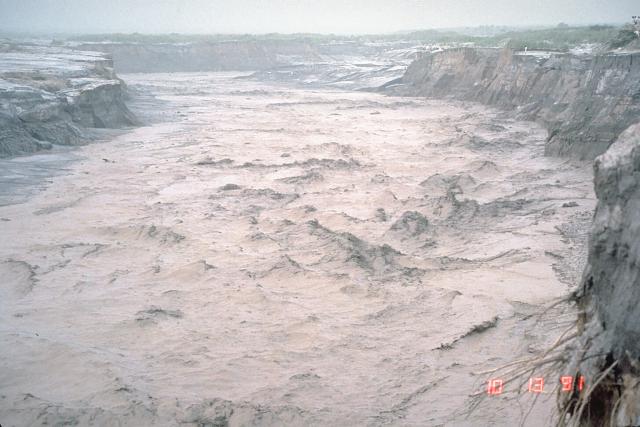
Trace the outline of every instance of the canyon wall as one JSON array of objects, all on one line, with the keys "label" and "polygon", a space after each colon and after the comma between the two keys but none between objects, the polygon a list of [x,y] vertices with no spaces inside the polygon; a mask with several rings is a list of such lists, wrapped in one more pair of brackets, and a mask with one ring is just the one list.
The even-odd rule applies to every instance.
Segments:
[{"label": "canyon wall", "polygon": [[479,102],[515,112],[519,118],[538,121],[544,124],[549,132],[545,154],[590,159],[604,152],[626,128],[640,119],[640,53],[606,54],[591,56],[577,56],[568,54],[534,53],[517,53],[512,50],[459,48],[422,56],[411,64],[402,78],[386,85],[382,88],[392,94],[466,100]]},{"label": "canyon wall", "polygon": [[[319,67],[325,66],[329,67],[341,62],[354,66],[358,64],[402,61],[405,68],[408,64],[407,57],[413,58],[418,44],[414,42],[374,42],[339,40],[317,40],[301,37],[297,39],[272,39],[225,41],[199,41],[183,43],[135,42],[75,42],[69,46],[82,50],[96,51],[109,54],[113,59],[116,71],[122,73],[233,71],[262,71],[294,66]],[[288,80],[296,81],[296,75]]]},{"label": "canyon wall", "polygon": [[640,300],[640,124],[636,124],[625,131],[614,145],[604,154],[597,158],[594,166],[595,174],[595,189],[599,202],[596,209],[590,243],[589,264],[587,268],[583,294],[596,296],[590,301],[598,314],[606,332],[601,338],[608,342],[614,357],[619,359],[627,353],[634,358],[640,360],[640,306],[635,302]]},{"label": "canyon wall", "polygon": [[640,123],[628,128],[610,148],[594,162],[595,188],[598,200],[590,237],[588,264],[577,298],[580,311],[578,326],[579,335],[568,365],[570,372],[582,375],[589,380],[588,392],[582,395],[562,396],[562,405],[571,416],[569,425],[584,426],[607,426],[640,425],[640,193]]},{"label": "canyon wall", "polygon": [[348,88],[375,87],[401,74],[413,57],[412,45],[403,42],[394,44],[341,41],[320,41],[301,38],[293,40],[276,39],[174,43],[69,42],[62,45],[38,45],[0,40],[0,157],[30,153],[56,145],[79,145],[89,138],[86,128],[118,128],[135,124],[135,119],[124,104],[125,86],[113,71],[124,73],[234,71],[254,71],[256,79],[328,84]]},{"label": "canyon wall", "polygon": [[135,124],[136,120],[125,104],[124,83],[114,74],[112,60],[104,55],[92,52],[80,52],[57,48],[37,46],[15,46],[0,49],[0,157],[30,153],[56,145],[79,145],[89,138],[85,128],[119,128]]},{"label": "canyon wall", "polygon": [[234,71],[252,71],[266,69],[287,64],[286,57],[293,56],[310,61],[318,60],[318,54],[313,45],[302,41],[275,41],[234,41],[212,42],[176,43],[83,43],[77,46],[78,49],[96,51],[107,53],[112,56],[116,70],[121,73],[156,72]]}]

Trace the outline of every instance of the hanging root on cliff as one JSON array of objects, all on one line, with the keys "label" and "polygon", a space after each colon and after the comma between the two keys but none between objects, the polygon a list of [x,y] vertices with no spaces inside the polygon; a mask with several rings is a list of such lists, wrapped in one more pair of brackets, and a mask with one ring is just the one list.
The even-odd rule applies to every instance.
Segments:
[{"label": "hanging root on cliff", "polygon": [[[514,361],[492,369],[474,373],[487,381],[491,378],[501,378],[502,391],[500,397],[514,400],[523,408],[521,425],[525,424],[540,396],[550,396],[553,379],[558,379],[554,392],[557,396],[558,411],[552,414],[548,424],[560,427],[606,427],[640,425],[640,362],[632,358],[629,354],[617,359],[603,346],[597,328],[585,328],[586,313],[582,305],[578,305],[579,311],[559,309],[562,304],[572,302],[576,296],[572,294],[549,305],[539,312],[526,318],[536,317],[535,324],[552,321],[554,327],[568,325],[557,337],[554,342],[534,356]],[[465,413],[469,416],[489,395],[488,382],[484,382],[481,389],[470,396],[469,404]],[[526,384],[534,376],[552,380],[545,384],[545,393],[531,395]],[[561,376],[569,376],[575,380],[571,390],[563,390],[559,380]],[[525,395],[535,397],[523,404],[517,400]],[[584,378],[583,386],[578,386],[580,378]],[[571,313],[575,317],[571,320],[565,320]]]},{"label": "hanging root on cliff", "polygon": [[581,393],[575,393],[569,396],[559,396],[558,403],[560,415],[556,425],[560,427],[606,427],[640,425],[640,412],[638,412],[638,402],[640,398],[640,364],[628,355],[614,361],[611,354],[600,354],[589,357],[582,357],[578,366],[585,370],[585,375],[595,373],[592,380]]},{"label": "hanging root on cliff", "polygon": [[[573,305],[577,298],[576,292],[573,292],[555,300],[543,307],[542,311],[529,315],[524,318],[527,319],[532,317],[536,317],[535,327],[542,321],[546,319],[549,314],[555,309],[564,304],[569,305]],[[554,319],[557,319],[558,314],[554,312]],[[572,315],[576,313],[572,310],[569,314]],[[568,313],[564,312],[559,315],[565,315]],[[572,319],[572,323],[575,323],[575,319]]]},{"label": "hanging root on cliff", "polygon": [[[573,396],[569,399],[569,403],[565,406],[558,420],[557,426],[579,426],[583,425],[583,419],[584,411],[590,404],[590,400],[596,393],[604,388],[609,388],[613,385],[610,378],[608,378],[610,373],[618,363],[618,361],[614,361],[594,380],[593,384],[588,385],[583,392]],[[600,403],[605,403],[600,400]],[[613,417],[613,412],[610,417]]]},{"label": "hanging root on cliff", "polygon": [[[567,362],[567,349],[578,337],[575,319],[558,336],[553,343],[532,357],[517,360],[495,368],[479,372],[473,374],[484,377],[500,378],[504,395],[512,399],[518,399],[528,392],[528,381],[535,376],[549,379],[557,377],[563,367]],[[470,396],[471,400],[467,414],[471,414],[490,394],[488,388],[488,383],[484,383],[482,389]],[[543,317],[547,315],[549,311],[570,300],[570,296],[557,300],[539,313],[536,323]],[[540,395],[536,394],[535,398],[529,407],[523,410],[522,424],[524,424]]]}]

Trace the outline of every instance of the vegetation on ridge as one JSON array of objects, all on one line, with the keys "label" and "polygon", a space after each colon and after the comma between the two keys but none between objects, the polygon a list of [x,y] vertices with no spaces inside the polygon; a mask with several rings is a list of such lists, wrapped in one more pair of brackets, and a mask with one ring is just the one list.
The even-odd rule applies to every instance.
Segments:
[{"label": "vegetation on ridge", "polygon": [[461,32],[450,30],[424,30],[405,33],[389,34],[355,35],[312,34],[305,33],[293,34],[264,34],[260,35],[250,34],[150,34],[130,33],[81,35],[69,37],[68,41],[136,43],[189,43],[200,42],[209,43],[239,41],[302,41],[312,43],[343,42],[389,42],[414,41],[433,44],[466,45],[484,47],[507,47],[518,49],[546,50],[567,51],[575,47],[592,44],[605,46],[620,47],[632,40],[633,32],[625,27],[609,25],[598,25],[573,27],[561,24],[556,27],[539,29],[514,30],[502,32],[489,36],[468,35]]}]

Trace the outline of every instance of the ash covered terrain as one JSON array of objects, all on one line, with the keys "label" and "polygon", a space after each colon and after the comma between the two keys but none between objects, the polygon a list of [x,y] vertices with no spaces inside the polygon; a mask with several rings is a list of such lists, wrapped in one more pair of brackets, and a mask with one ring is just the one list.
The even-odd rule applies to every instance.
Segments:
[{"label": "ash covered terrain", "polygon": [[[0,162],[0,278],[0,422],[5,425],[421,426],[428,425],[542,425],[558,421],[554,389],[543,395],[520,394],[520,379],[505,386],[505,395],[481,399],[494,369],[521,360],[543,359],[576,324],[577,309],[561,301],[580,289],[583,272],[603,268],[588,234],[597,205],[600,225],[620,226],[594,194],[593,157],[602,153],[622,134],[618,147],[634,151],[636,127],[622,132],[638,118],[637,53],[540,53],[532,59],[510,49],[444,49],[439,45],[407,41],[387,43],[249,43],[194,46],[73,41],[62,46],[12,45],[0,53],[3,158]],[[601,200],[618,162],[628,171],[635,167],[611,152],[597,181]],[[615,199],[632,223],[634,180]],[[630,260],[610,251],[606,269],[626,268]],[[594,125],[584,127],[584,108],[594,105]],[[570,87],[557,100],[531,93],[556,93]],[[603,236],[615,245],[620,235]],[[184,70],[174,55],[182,51]],[[190,59],[209,55],[207,63]]]}]

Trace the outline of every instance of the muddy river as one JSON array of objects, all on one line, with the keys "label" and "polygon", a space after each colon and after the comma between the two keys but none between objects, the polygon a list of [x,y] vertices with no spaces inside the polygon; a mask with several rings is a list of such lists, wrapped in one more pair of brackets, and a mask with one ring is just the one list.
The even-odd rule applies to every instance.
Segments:
[{"label": "muddy river", "polygon": [[[131,107],[147,125],[78,149],[43,189],[0,206],[0,412],[2,425],[62,424],[99,425],[269,425],[367,426],[510,425],[526,413],[525,425],[542,425],[555,407],[554,378],[547,378],[548,392],[514,399],[519,384],[506,385],[504,394],[481,399],[491,369],[541,352],[568,328],[575,315],[559,308],[540,312],[575,286],[583,267],[586,234],[595,204],[590,164],[543,156],[546,131],[535,123],[515,121],[503,113],[478,105],[251,81],[230,73],[123,75],[132,92]],[[20,161],[31,169],[39,158],[21,158],[11,169],[20,172]],[[13,186],[4,182],[3,200],[10,198]]]}]

